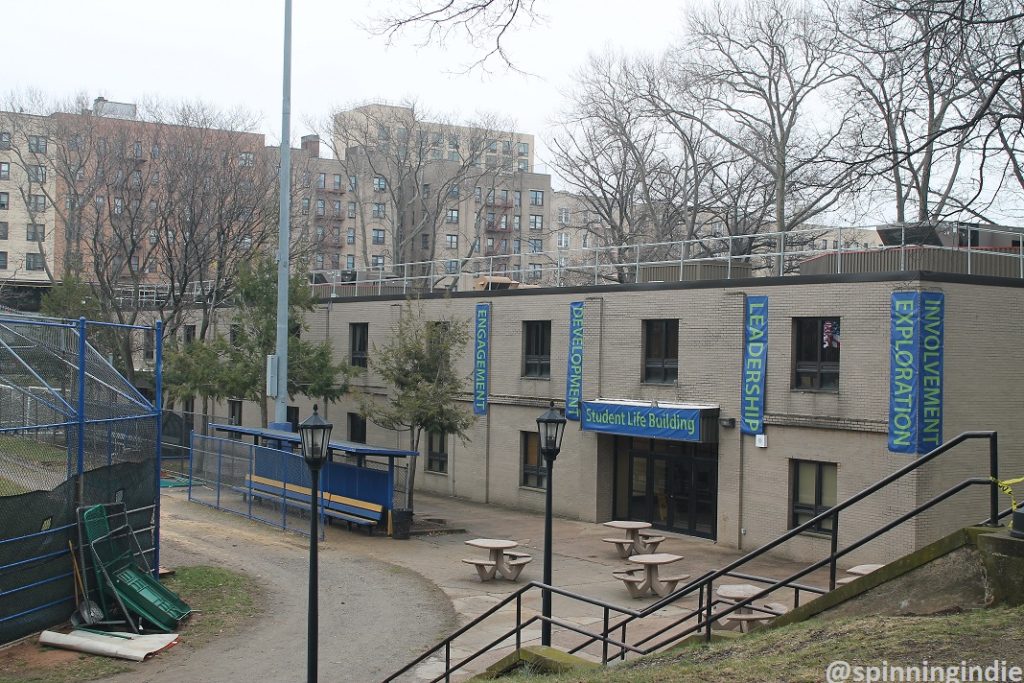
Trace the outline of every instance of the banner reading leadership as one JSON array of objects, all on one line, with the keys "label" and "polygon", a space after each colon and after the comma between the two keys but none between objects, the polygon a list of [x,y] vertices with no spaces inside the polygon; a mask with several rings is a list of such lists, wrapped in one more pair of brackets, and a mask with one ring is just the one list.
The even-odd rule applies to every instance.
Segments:
[{"label": "banner reading leadership", "polygon": [[745,307],[745,337],[741,402],[741,431],[745,434],[757,435],[764,433],[764,423],[765,381],[767,350],[768,296],[747,296]]}]

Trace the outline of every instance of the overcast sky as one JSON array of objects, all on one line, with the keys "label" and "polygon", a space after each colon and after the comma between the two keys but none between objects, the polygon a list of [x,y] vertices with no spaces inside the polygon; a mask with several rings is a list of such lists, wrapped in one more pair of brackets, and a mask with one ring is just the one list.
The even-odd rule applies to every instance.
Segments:
[{"label": "overcast sky", "polygon": [[[495,60],[489,72],[461,73],[481,52],[464,43],[450,43],[443,48],[418,46],[420,36],[406,33],[390,46],[363,28],[389,0],[293,0],[292,140],[310,131],[306,120],[323,116],[334,107],[369,101],[399,101],[412,97],[428,110],[470,120],[476,112],[494,112],[514,121],[517,131],[536,134],[541,142],[549,135],[549,124],[564,105],[563,93],[572,86],[572,75],[591,53],[611,48],[632,53],[658,53],[680,32],[684,2],[677,0],[643,0],[630,6],[630,11],[591,0],[539,0],[545,16],[539,23],[519,29],[507,42],[516,65],[533,76],[510,72]],[[283,0],[179,0],[170,3],[145,0],[41,0],[4,4],[4,50],[10,65],[21,65],[5,70],[2,90],[34,88],[57,98],[83,92],[112,100],[133,102],[149,95],[171,100],[200,99],[226,108],[241,106],[261,115],[268,142],[276,144],[280,137],[283,24]]]}]

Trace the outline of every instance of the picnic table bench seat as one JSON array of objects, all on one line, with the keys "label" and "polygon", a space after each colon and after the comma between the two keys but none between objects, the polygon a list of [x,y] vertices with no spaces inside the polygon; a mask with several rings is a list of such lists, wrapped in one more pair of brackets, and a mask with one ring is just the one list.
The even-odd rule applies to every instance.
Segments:
[{"label": "picnic table bench seat", "polygon": [[510,566],[523,566],[531,562],[533,558],[530,554],[514,551],[505,551],[504,553],[509,559],[505,562]]},{"label": "picnic table bench seat", "polygon": [[461,562],[474,566],[479,576],[481,581],[488,581],[494,577],[496,569],[496,561],[482,558],[462,558]]}]

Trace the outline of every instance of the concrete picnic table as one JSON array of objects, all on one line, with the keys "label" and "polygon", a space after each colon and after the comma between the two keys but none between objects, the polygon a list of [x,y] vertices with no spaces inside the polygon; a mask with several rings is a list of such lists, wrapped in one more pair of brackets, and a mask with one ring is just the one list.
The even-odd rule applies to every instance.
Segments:
[{"label": "concrete picnic table", "polygon": [[667,553],[645,553],[629,556],[629,561],[641,566],[644,576],[638,576],[640,569],[613,572],[613,576],[623,581],[632,597],[637,598],[653,593],[663,597],[671,593],[675,588],[677,583],[690,577],[686,574],[674,576],[659,576],[659,567],[682,560],[683,556]]},{"label": "concrete picnic table", "polygon": [[658,545],[665,540],[664,536],[645,536],[641,534],[642,531],[651,528],[652,524],[648,522],[627,520],[612,520],[602,524],[607,527],[626,531],[626,538],[603,538],[602,541],[615,544],[620,558],[627,558],[632,555],[655,553]]},{"label": "concrete picnic table", "polygon": [[502,539],[476,538],[465,541],[466,545],[488,550],[489,556],[487,560],[477,559],[463,559],[462,562],[475,566],[481,581],[492,580],[498,573],[502,577],[512,581],[516,580],[526,564],[532,561],[532,557],[526,553],[512,552],[519,544],[515,541]]}]

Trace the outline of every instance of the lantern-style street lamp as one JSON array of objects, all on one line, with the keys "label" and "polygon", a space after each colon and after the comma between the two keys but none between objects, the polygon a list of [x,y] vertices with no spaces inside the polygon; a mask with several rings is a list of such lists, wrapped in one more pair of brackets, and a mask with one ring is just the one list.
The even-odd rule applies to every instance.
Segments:
[{"label": "lantern-style street lamp", "polygon": [[310,471],[311,485],[309,576],[307,682],[313,683],[317,682],[318,632],[318,560],[317,556],[318,540],[319,493],[319,473],[327,457],[329,441],[333,425],[320,417],[315,404],[313,414],[299,425],[299,431],[303,457]]},{"label": "lantern-style street lamp", "polygon": [[[555,408],[553,400],[548,410],[541,414],[537,419],[540,452],[544,457],[546,465],[546,491],[543,583],[547,586],[552,586],[552,474],[554,461],[559,453],[566,423],[563,411]],[[551,591],[545,588],[542,598],[542,645],[551,646]]]}]

